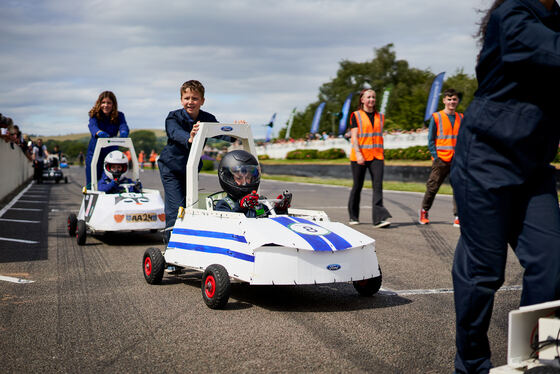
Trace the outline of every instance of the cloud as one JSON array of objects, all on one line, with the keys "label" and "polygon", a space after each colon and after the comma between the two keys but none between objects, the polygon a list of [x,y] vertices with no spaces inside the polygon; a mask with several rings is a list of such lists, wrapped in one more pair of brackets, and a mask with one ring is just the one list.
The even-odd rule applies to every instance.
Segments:
[{"label": "cloud", "polygon": [[[52,135],[87,131],[87,114],[100,92],[107,89],[114,91],[131,128],[163,128],[166,113],[179,107],[179,86],[187,79],[200,79],[207,88],[205,109],[213,113],[222,121],[244,119],[254,124],[264,124],[277,111],[276,131],[285,124],[293,107],[301,109],[317,99],[319,86],[335,76],[341,60],[365,61],[372,58],[374,49],[394,42],[397,58],[407,60],[411,66],[436,72],[447,71],[450,75],[460,68],[472,75],[477,51],[473,37],[479,16],[474,10],[485,5],[481,0],[454,2],[438,0],[415,1],[405,0],[297,0],[276,1],[240,0],[204,2],[197,1],[89,0],[78,2],[68,0],[37,1],[5,1],[0,4],[3,21],[0,25],[0,42],[3,48],[0,64],[0,111],[9,116],[26,132]],[[264,136],[266,129],[255,126],[256,136]]]}]

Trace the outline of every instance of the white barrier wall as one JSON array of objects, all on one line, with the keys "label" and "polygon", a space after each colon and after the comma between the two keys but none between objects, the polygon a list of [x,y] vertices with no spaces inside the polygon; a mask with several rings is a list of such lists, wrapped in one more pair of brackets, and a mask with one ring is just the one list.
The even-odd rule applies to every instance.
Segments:
[{"label": "white barrier wall", "polygon": [[9,194],[22,185],[33,175],[32,163],[27,159],[19,146],[14,145],[14,149],[11,148],[10,144],[0,139],[0,200],[4,199]]},{"label": "white barrier wall", "polygon": [[[277,159],[284,159],[288,152],[298,149],[311,149],[324,150],[332,148],[340,148],[344,150],[349,157],[351,146],[349,140],[342,138],[334,138],[332,139],[307,141],[300,141],[270,144],[260,146],[256,148],[258,155],[267,154],[270,158]],[[384,146],[386,149],[405,148],[413,146],[424,145],[428,145],[427,132],[411,133],[387,134],[384,135]]]}]

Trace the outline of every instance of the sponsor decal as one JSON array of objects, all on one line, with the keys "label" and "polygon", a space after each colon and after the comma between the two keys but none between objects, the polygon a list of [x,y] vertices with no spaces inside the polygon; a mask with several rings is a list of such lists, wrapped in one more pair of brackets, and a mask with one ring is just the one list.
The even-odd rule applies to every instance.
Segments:
[{"label": "sponsor decal", "polygon": [[95,208],[96,203],[98,196],[98,194],[87,194],[85,197],[85,222],[89,222]]},{"label": "sponsor decal", "polygon": [[158,219],[161,221],[165,221],[165,215],[163,212],[162,214],[158,214]]},{"label": "sponsor decal", "polygon": [[148,197],[141,194],[131,193],[126,194],[120,195],[115,197],[115,204],[119,204],[121,202],[128,204],[134,203],[137,205],[142,205],[143,203],[147,203],[151,201]]},{"label": "sponsor decal", "polygon": [[287,226],[289,229],[299,234],[314,235],[320,236],[327,235],[331,232],[330,231],[320,226],[303,223],[294,223]]},{"label": "sponsor decal", "polygon": [[114,220],[118,223],[122,222],[124,218],[124,214],[114,214]]},{"label": "sponsor decal", "polygon": [[229,132],[233,130],[233,128],[229,126],[223,126],[222,125],[221,130],[225,132]]},{"label": "sponsor decal", "polygon": [[341,265],[337,264],[329,264],[328,266],[327,264],[327,269],[331,271],[335,271],[340,269],[341,267]]}]

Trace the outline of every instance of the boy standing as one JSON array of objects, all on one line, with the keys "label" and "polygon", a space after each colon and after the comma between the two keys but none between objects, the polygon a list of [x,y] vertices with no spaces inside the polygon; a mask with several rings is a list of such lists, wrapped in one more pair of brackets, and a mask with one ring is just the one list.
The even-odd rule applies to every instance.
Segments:
[{"label": "boy standing", "polygon": [[[182,109],[171,111],[166,118],[165,125],[168,140],[158,160],[158,165],[165,194],[166,229],[173,227],[175,223],[179,207],[185,205],[186,187],[186,166],[192,142],[199,128],[199,122],[218,122],[215,116],[200,109],[204,102],[205,87],[198,81],[190,79],[180,87],[180,98]],[[170,231],[166,231],[166,238],[170,236]],[[199,171],[202,165],[200,160]]]},{"label": "boy standing", "polygon": [[[453,89],[446,89],[443,94],[444,110],[432,114],[429,126],[428,139],[428,147],[433,159],[431,172],[426,185],[426,191],[423,199],[422,206],[419,212],[419,224],[429,224],[428,212],[432,205],[436,195],[441,185],[450,172],[456,142],[463,114],[456,111],[459,100],[458,92]],[[453,203],[454,227],[460,227],[455,200],[453,197]]]}]

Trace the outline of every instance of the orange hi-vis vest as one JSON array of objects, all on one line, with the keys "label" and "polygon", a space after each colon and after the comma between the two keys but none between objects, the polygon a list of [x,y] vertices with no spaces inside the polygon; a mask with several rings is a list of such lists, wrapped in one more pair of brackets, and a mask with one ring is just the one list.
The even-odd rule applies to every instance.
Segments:
[{"label": "orange hi-vis vest", "polygon": [[452,125],[449,118],[443,110],[432,114],[437,128],[437,136],[435,143],[438,158],[439,158],[446,162],[451,162],[454,155],[454,151],[463,114],[456,112],[455,115],[455,123]]},{"label": "orange hi-vis vest", "polygon": [[[383,135],[384,115],[379,113],[375,113],[374,118],[374,122],[373,126],[366,112],[362,110],[359,110],[352,113],[355,117],[358,125],[358,146],[366,162],[367,161],[371,161],[375,159],[384,160],[383,147]],[[351,147],[350,161],[357,161],[354,147]]]}]

